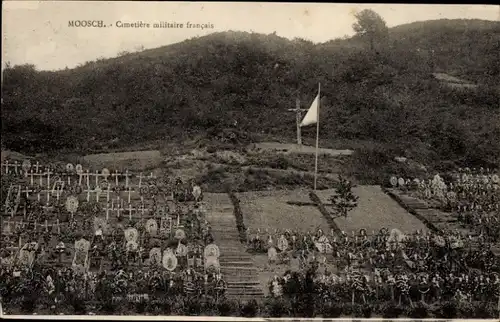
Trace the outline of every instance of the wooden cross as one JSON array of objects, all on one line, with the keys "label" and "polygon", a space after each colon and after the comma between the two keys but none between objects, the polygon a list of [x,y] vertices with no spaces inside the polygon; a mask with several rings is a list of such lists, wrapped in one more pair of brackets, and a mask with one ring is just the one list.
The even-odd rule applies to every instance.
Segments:
[{"label": "wooden cross", "polygon": [[86,183],[89,190],[90,187],[90,174],[88,168],[86,171]]},{"label": "wooden cross", "polygon": [[44,173],[40,173],[39,176],[39,184],[41,188],[43,185],[43,176],[45,175]]},{"label": "wooden cross", "polygon": [[297,97],[296,102],[296,108],[294,109],[288,109],[288,111],[291,111],[296,113],[296,117],[297,137],[297,144],[301,145],[302,144],[301,135],[301,129],[300,124],[302,121],[302,117],[301,112],[303,111],[307,111],[307,109],[301,109],[300,106],[300,101]]},{"label": "wooden cross", "polygon": [[106,221],[110,220],[109,219],[109,209],[110,211],[109,205],[109,201],[106,205]]},{"label": "wooden cross", "polygon": [[47,206],[48,206],[50,201],[50,197],[51,191],[49,190],[45,190],[47,201],[45,202],[47,202]]},{"label": "wooden cross", "polygon": [[56,197],[59,202],[59,200],[60,196],[64,189],[64,182],[62,181],[55,181],[51,192],[53,195],[55,191],[56,193]]},{"label": "wooden cross", "polygon": [[29,193],[34,191],[32,189],[31,191],[27,185],[25,189],[26,190],[21,191],[24,193],[26,193],[26,198],[29,198]]},{"label": "wooden cross", "polygon": [[50,189],[50,175],[54,173],[50,171],[50,168],[48,168],[46,173],[47,177],[47,189]]},{"label": "wooden cross", "polygon": [[144,178],[141,172],[139,175],[139,186],[138,184],[139,190],[140,190],[142,183],[142,179]]},{"label": "wooden cross", "polygon": [[141,218],[144,217],[144,212],[148,211],[147,207],[146,209],[143,202],[141,202],[141,209],[140,207],[141,214]]},{"label": "wooden cross", "polygon": [[90,200],[90,193],[95,191],[93,190],[91,190],[89,185],[88,187],[87,185],[87,189],[85,190],[84,190],[87,194],[86,200],[87,200],[88,203]]},{"label": "wooden cross", "polygon": [[94,190],[94,191],[96,194],[96,201],[98,204],[100,197],[100,195],[102,191],[100,188],[100,187],[97,186]]},{"label": "wooden cross", "polygon": [[6,172],[4,173],[8,174],[9,172],[9,163],[7,159],[3,165],[6,169]]},{"label": "wooden cross", "polygon": [[129,203],[128,206],[127,210],[129,211],[129,219],[131,222],[132,218],[132,212],[137,209],[131,207],[133,206]]},{"label": "wooden cross", "polygon": [[40,165],[38,161],[37,161],[35,165],[35,170],[36,168],[35,172],[38,173],[39,173],[39,171]]},{"label": "wooden cross", "polygon": [[97,187],[99,183],[98,181],[99,179],[100,174],[99,176],[99,172],[100,171],[96,170],[95,177],[95,186]]},{"label": "wooden cross", "polygon": [[14,166],[15,175],[16,174],[18,174],[18,169],[19,165],[17,161],[15,161]]},{"label": "wooden cross", "polygon": [[117,171],[119,170],[115,170],[115,173],[111,175],[114,177],[115,177],[115,183],[117,187],[118,185],[118,181],[119,181],[118,177],[122,175]]},{"label": "wooden cross", "polygon": [[33,170],[31,170],[29,171],[30,179],[30,185],[33,186],[34,184],[34,177]]},{"label": "wooden cross", "polygon": [[131,201],[131,188],[132,187],[128,186],[128,201],[129,205]]},{"label": "wooden cross", "polygon": [[42,206],[43,209],[47,210],[51,210],[54,208],[51,206],[49,206],[48,201],[46,206]]},{"label": "wooden cross", "polygon": [[117,210],[116,208],[117,212],[117,217],[120,217],[120,211],[124,210],[123,209],[122,207],[118,202]]},{"label": "wooden cross", "polygon": [[129,186],[129,177],[132,175],[130,175],[128,170],[127,169],[124,175],[126,177],[126,181],[125,186],[127,189]]},{"label": "wooden cross", "polygon": [[106,195],[107,197],[107,203],[109,203],[110,197],[110,186],[112,185],[108,184],[107,189]]}]

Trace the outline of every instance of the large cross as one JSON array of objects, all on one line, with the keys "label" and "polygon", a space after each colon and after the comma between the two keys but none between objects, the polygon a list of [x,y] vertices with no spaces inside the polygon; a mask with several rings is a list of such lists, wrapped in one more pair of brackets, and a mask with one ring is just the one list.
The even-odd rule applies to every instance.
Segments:
[{"label": "large cross", "polygon": [[300,101],[297,97],[296,102],[296,108],[294,109],[288,109],[288,111],[296,112],[296,116],[297,136],[297,144],[301,145],[302,144],[301,135],[301,129],[300,124],[302,120],[302,117],[301,112],[303,111],[307,111],[307,109],[301,109],[300,106]]}]

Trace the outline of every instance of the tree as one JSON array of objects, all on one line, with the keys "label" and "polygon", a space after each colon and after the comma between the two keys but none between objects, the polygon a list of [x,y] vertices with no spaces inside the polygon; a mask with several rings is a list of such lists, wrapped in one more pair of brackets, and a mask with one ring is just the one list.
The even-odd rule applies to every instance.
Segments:
[{"label": "tree", "polygon": [[382,17],[371,9],[366,9],[362,11],[355,14],[355,18],[357,19],[357,22],[353,24],[353,28],[356,33],[363,38],[368,39],[370,44],[370,48],[373,52],[376,43],[384,43],[388,40],[389,32],[386,23]]},{"label": "tree", "polygon": [[331,201],[334,209],[339,216],[347,217],[348,213],[352,210],[357,207],[359,197],[354,195],[352,191],[353,184],[342,176],[340,174],[339,179],[336,185],[335,190],[336,190],[334,195],[330,197],[330,201]]}]

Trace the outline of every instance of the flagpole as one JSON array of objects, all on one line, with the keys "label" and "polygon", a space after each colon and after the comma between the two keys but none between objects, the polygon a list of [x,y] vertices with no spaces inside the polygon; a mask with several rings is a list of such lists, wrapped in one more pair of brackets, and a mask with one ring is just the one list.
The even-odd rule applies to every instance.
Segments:
[{"label": "flagpole", "polygon": [[318,83],[318,91],[317,120],[316,125],[317,123],[316,140],[315,166],[314,181],[314,191],[316,191],[317,187],[317,178],[318,164],[318,160],[319,140],[319,122],[320,116],[319,118],[320,112],[320,83]]}]

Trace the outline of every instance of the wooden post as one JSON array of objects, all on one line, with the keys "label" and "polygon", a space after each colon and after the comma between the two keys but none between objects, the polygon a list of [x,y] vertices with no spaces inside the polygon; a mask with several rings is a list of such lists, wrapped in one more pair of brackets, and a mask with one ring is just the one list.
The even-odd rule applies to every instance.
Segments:
[{"label": "wooden post", "polygon": [[48,168],[47,171],[47,189],[50,189],[50,175],[52,174],[50,170],[50,168]]},{"label": "wooden post", "polygon": [[142,177],[143,179],[142,173],[140,173],[139,178],[139,186],[138,184],[139,191],[141,189],[142,181]]},{"label": "wooden post", "polygon": [[96,170],[95,177],[95,186],[97,187],[99,183],[98,181],[99,179],[99,172],[100,171]]},{"label": "wooden post", "polygon": [[129,175],[130,177],[129,172],[127,169],[125,173],[126,180],[125,187],[128,188],[129,186]]},{"label": "wooden post", "polygon": [[131,205],[130,202],[127,210],[129,211],[129,219],[131,222],[132,218],[132,213],[134,209],[135,211],[134,207],[133,209]]},{"label": "wooden post", "polygon": [[89,186],[87,186],[87,190],[86,191],[87,195],[86,199],[88,203],[90,200],[90,193],[91,191]]},{"label": "wooden post", "polygon": [[36,173],[39,173],[39,169],[40,165],[38,160],[35,165]]},{"label": "wooden post", "polygon": [[110,197],[110,184],[108,184],[107,189],[107,203],[109,203]]},{"label": "wooden post", "polygon": [[118,170],[115,170],[115,173],[111,175],[115,177],[115,185],[118,186],[118,178],[120,175],[118,172]]}]

